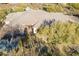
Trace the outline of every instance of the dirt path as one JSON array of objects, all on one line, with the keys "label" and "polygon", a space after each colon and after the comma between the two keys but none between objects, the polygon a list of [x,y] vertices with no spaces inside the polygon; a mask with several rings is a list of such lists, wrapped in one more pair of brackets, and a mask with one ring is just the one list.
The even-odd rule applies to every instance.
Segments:
[{"label": "dirt path", "polygon": [[[56,21],[59,20],[59,21],[65,21],[65,22],[69,20],[74,22],[79,22],[79,18],[75,17],[75,16],[69,16],[69,15],[65,15],[61,13],[57,13],[55,14],[54,12],[52,15],[53,15],[52,18],[54,18]],[[26,19],[23,21],[23,19],[22,20],[18,19],[20,17],[23,18],[21,17],[22,15],[26,15],[27,13],[20,14],[20,16],[15,17],[15,19],[10,22],[10,24],[13,24],[13,25],[17,23],[18,24],[22,23],[23,22],[26,23],[26,22],[24,22]],[[4,35],[7,31],[11,30],[12,28],[9,27],[10,27],[5,25],[0,29],[0,38],[5,35]],[[32,15],[30,11],[30,14],[27,15]],[[33,24],[33,20],[31,20]],[[40,21],[42,21],[41,19]],[[39,15],[38,15],[39,16]],[[34,17],[34,16],[33,17]],[[35,16],[36,17],[36,16]],[[11,18],[10,18],[11,19]],[[38,18],[37,18],[38,19]],[[28,23],[28,22],[27,22]]]}]

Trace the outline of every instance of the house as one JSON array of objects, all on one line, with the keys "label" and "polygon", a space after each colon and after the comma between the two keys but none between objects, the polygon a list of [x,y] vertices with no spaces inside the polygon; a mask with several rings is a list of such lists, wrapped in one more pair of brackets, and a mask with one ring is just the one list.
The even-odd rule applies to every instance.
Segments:
[{"label": "house", "polygon": [[49,21],[47,22],[52,21],[54,21],[52,22],[57,21],[66,22],[70,20],[71,21],[72,21],[71,17],[68,15],[66,15],[62,13],[57,13],[51,12],[51,13],[41,10],[33,10],[29,8],[27,9],[25,10],[27,11],[21,12],[11,13],[7,15],[5,21],[4,20],[5,24],[6,24],[12,27],[15,27],[19,25],[19,26],[23,31],[25,27],[26,28],[28,29],[28,33],[29,32],[37,33],[37,29],[41,26],[42,23],[43,25],[44,21]]}]

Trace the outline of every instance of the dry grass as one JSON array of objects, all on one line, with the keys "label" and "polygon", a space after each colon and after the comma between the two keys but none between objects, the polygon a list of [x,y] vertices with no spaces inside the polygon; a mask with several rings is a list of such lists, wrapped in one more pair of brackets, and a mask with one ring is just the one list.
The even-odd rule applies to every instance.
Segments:
[{"label": "dry grass", "polygon": [[[26,48],[24,47],[23,46],[21,41],[19,41],[18,48],[11,50],[13,51],[8,52],[4,52],[0,55],[9,55],[18,56],[16,55],[21,56],[29,56],[27,55],[32,56],[39,55],[40,56],[44,55],[44,56],[48,55],[46,56],[53,56],[51,55],[56,56],[60,56],[64,55],[62,56],[69,55],[67,56],[72,55],[72,56],[75,55],[79,55],[79,24],[78,23],[74,23],[70,22],[66,23],[56,22],[58,23],[51,24],[50,28],[49,26],[47,26],[43,27],[43,26],[39,28],[39,29],[38,33],[34,36],[29,36],[30,38],[29,37],[28,42],[26,41],[27,48],[26,46]],[[46,37],[47,35],[47,38],[42,38],[45,37]]]}]

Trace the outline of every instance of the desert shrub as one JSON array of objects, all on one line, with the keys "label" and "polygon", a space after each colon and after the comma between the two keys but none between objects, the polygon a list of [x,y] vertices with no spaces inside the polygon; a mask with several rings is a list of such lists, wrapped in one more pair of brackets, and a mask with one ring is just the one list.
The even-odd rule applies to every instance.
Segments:
[{"label": "desert shrub", "polygon": [[[47,38],[47,43],[46,44],[49,45],[50,49],[53,49],[54,51],[52,52],[52,55],[79,55],[79,53],[78,52],[73,52],[73,49],[70,50],[69,46],[73,44],[72,48],[74,47],[74,45],[79,44],[78,42],[79,42],[79,37],[78,36],[79,36],[79,24],[78,23],[68,22],[68,23],[55,22],[53,25],[51,24],[51,26],[49,27],[48,26],[45,26],[45,27],[42,26],[39,28],[38,34],[39,34],[40,37],[42,35],[43,38],[46,35],[49,37]],[[77,51],[78,50],[78,47],[76,47],[74,48],[74,51]],[[69,50],[68,52],[66,51],[65,50]],[[57,49],[58,52],[55,51]],[[64,47],[65,47],[65,50],[64,50]],[[51,48],[52,45],[52,48]],[[72,52],[69,52],[72,51]],[[42,27],[42,28],[41,27]],[[50,45],[49,44],[50,44]]]},{"label": "desert shrub", "polygon": [[67,4],[69,5],[75,8],[75,9],[79,9],[79,3],[71,3]]},{"label": "desert shrub", "polygon": [[62,12],[63,10],[63,8],[59,5],[53,4],[51,5],[45,6],[44,5],[43,10],[50,12]]},{"label": "desert shrub", "polygon": [[1,9],[0,12],[0,21],[2,21],[7,17],[5,16],[12,12],[14,11],[10,8],[3,8],[5,9]]},{"label": "desert shrub", "polygon": [[41,33],[41,36],[43,34],[48,36],[48,42],[51,42],[56,44],[57,43],[78,43],[79,39],[78,40],[79,36],[78,38],[79,33],[78,35],[79,31],[78,32],[79,27],[78,29],[79,25],[79,24],[75,23],[70,22],[72,23],[68,22],[69,23],[62,23],[58,22],[50,26],[50,28],[46,26],[44,28],[40,28],[39,32],[37,33]]},{"label": "desert shrub", "polygon": [[4,13],[1,9],[0,12],[0,19],[2,19],[6,16],[5,11]]},{"label": "desert shrub", "polygon": [[[53,56],[51,55],[55,56],[68,55],[73,55],[71,56],[75,55],[79,55],[79,45],[75,47],[74,45],[75,45],[79,44],[79,24],[77,23],[70,22],[66,23],[58,22],[54,22],[56,23],[51,24],[51,26],[45,25],[47,26],[41,26],[39,29],[38,33],[37,32],[36,36],[31,36],[30,34],[29,38],[27,37],[25,38],[28,38],[28,42],[27,40],[26,43],[27,47],[23,47],[21,40],[20,40],[18,45],[19,47],[16,51],[15,49],[10,52],[6,54],[2,54],[5,55],[12,55],[10,54],[15,55],[31,55],[29,56],[33,55],[37,55],[42,56],[42,55],[47,56]],[[37,34],[39,34],[40,37],[42,34],[42,37],[45,36],[49,37],[47,38],[47,42],[44,42],[43,39],[38,37]],[[75,51],[77,52],[74,52]]]},{"label": "desert shrub", "polygon": [[8,7],[8,6],[4,8],[1,7],[0,10],[0,19],[1,21],[6,18],[5,17],[5,16],[10,13],[14,12],[18,12],[25,11],[23,10],[27,7],[24,5],[18,5],[20,6],[12,7]]},{"label": "desert shrub", "polygon": [[25,10],[25,8],[23,7],[14,7],[13,10],[15,12],[21,12]]}]

